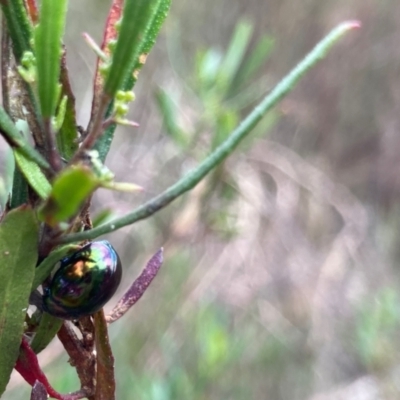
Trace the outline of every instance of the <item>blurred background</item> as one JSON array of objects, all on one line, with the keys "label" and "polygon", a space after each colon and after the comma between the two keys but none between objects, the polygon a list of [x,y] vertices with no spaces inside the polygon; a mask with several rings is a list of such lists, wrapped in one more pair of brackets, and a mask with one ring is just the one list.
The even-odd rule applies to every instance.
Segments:
[{"label": "blurred background", "polygon": [[[118,129],[106,164],[116,173],[116,180],[136,183],[146,188],[142,194],[119,194],[100,190],[93,204],[93,217],[107,209],[120,216],[164,189],[195,165],[220,143],[249,111],[329,30],[346,19],[360,19],[363,28],[348,34],[273,112],[269,114],[231,157],[191,192],[148,220],[123,229],[107,237],[118,250],[125,269],[120,291],[106,308],[110,309],[151,257],[163,245],[166,257],[161,271],[140,302],[125,317],[110,327],[115,363],[119,400],[242,399],[291,400],[367,400],[400,398],[400,310],[399,275],[400,241],[399,231],[400,161],[400,3],[396,0],[327,0],[205,0],[201,1],[173,0],[171,12],[136,86],[131,118],[141,124],[137,129]],[[91,103],[91,87],[95,58],[80,36],[84,30],[100,42],[109,1],[87,0],[71,3],[66,37],[70,72],[77,99],[79,123],[86,127]],[[78,379],[56,341],[39,356],[56,390],[67,392],[78,389]],[[28,399],[29,387],[14,375],[4,399]]]}]

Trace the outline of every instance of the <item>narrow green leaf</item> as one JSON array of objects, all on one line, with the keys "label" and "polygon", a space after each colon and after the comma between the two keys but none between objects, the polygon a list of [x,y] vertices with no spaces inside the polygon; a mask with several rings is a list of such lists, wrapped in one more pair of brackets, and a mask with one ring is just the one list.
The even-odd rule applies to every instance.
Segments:
[{"label": "narrow green leaf", "polygon": [[121,89],[129,74],[132,72],[143,45],[143,39],[146,32],[158,9],[159,4],[161,0],[126,0],[124,7],[122,20],[116,46],[112,56],[111,66],[106,80],[104,90],[110,97],[114,97],[117,91]]},{"label": "narrow green leaf", "polygon": [[14,171],[12,189],[10,206],[12,210],[13,209],[18,207],[28,202],[28,185],[26,181],[19,168],[14,168]]},{"label": "narrow green leaf", "polygon": [[76,119],[75,104],[75,98],[71,88],[67,70],[65,52],[64,53],[61,62],[61,72],[62,94],[63,96],[67,96],[67,100],[65,114],[62,126],[56,137],[58,149],[60,153],[66,160],[70,160],[78,148],[78,135]]},{"label": "narrow green leaf", "polygon": [[34,162],[41,167],[45,168],[49,168],[49,164],[47,162],[28,142],[20,132],[16,126],[8,115],[2,107],[0,107],[0,132],[10,146],[19,150],[25,157]]},{"label": "narrow green leaf", "polygon": [[237,25],[229,46],[221,65],[218,76],[217,85],[220,93],[225,94],[234,78],[243,60],[243,57],[251,37],[253,29],[251,24],[244,22],[242,22]]},{"label": "narrow green leaf", "polygon": [[114,215],[114,211],[110,208],[110,209],[107,208],[100,211],[92,217],[92,224],[93,226],[97,226],[101,225],[106,222],[112,219]]},{"label": "narrow green leaf", "polygon": [[253,77],[264,63],[270,54],[274,46],[274,42],[273,38],[265,34],[257,43],[254,49],[251,53],[248,58],[246,58],[235,79],[235,85],[240,86]]},{"label": "narrow green leaf", "polygon": [[38,288],[42,283],[50,274],[54,268],[56,264],[70,252],[78,247],[74,245],[64,245],[54,250],[39,264],[35,270],[35,276],[32,285],[32,291]]},{"label": "narrow green leaf", "polygon": [[40,8],[39,25],[35,28],[34,35],[35,51],[37,66],[37,84],[39,101],[43,118],[50,118],[54,115],[57,104],[59,91],[60,63],[62,53],[61,42],[64,31],[65,21],[67,6],[67,0],[42,0]]},{"label": "narrow green leaf", "polygon": [[39,326],[32,341],[30,345],[34,352],[38,354],[44,349],[45,349],[55,336],[63,323],[63,320],[53,316],[47,313],[43,313],[40,321]]},{"label": "narrow green leaf", "polygon": [[[136,58],[134,61],[134,65],[131,72],[125,80],[123,86],[122,90],[132,90],[137,80],[138,73],[144,64],[147,55],[150,51],[154,44],[170,8],[171,0],[159,0],[158,7],[153,16],[148,26]],[[104,162],[111,146],[114,134],[117,125],[113,123],[97,141],[94,147],[94,149],[98,151],[100,160]],[[110,106],[107,114],[109,115],[112,108],[112,106]]]},{"label": "narrow green leaf", "polygon": [[24,4],[23,0],[1,0],[0,4],[7,23],[7,27],[12,41],[14,54],[18,64],[22,57],[24,52],[31,49],[30,42],[32,34],[32,29]]},{"label": "narrow green leaf", "polygon": [[39,214],[40,218],[49,224],[53,225],[59,222],[65,221],[77,214],[81,205],[84,201],[99,185],[99,180],[95,174],[88,168],[84,166],[76,166],[64,170],[59,174],[55,180],[49,197],[46,202],[40,210]]},{"label": "narrow green leaf", "polygon": [[38,255],[37,251],[38,243],[38,226],[33,210],[27,207],[21,207],[8,213],[0,224],[0,352],[1,356],[0,369],[0,396],[4,391],[11,373],[19,354],[19,349],[23,332],[25,315],[27,308]]},{"label": "narrow green leaf", "polygon": [[[93,148],[97,151],[98,151],[99,157],[102,162],[104,162],[109,151],[114,137],[114,133],[117,125],[115,124],[111,124],[106,130],[103,134],[96,142]],[[112,107],[110,107],[111,111]]]},{"label": "narrow green leaf", "polygon": [[159,89],[156,93],[156,99],[158,107],[162,115],[163,119],[163,123],[166,133],[170,135],[174,142],[183,149],[187,149],[186,148],[189,142],[188,138],[180,127],[177,121],[177,106],[168,94],[163,89]]},{"label": "narrow green leaf", "polygon": [[49,195],[51,191],[51,185],[41,170],[36,163],[27,158],[19,149],[15,149],[14,152],[15,159],[19,169],[22,173],[28,183],[41,199],[46,199]]},{"label": "narrow green leaf", "polygon": [[134,72],[129,77],[124,86],[124,90],[131,90],[134,86],[137,80],[138,73],[144,64],[146,60],[147,56],[154,45],[158,36],[162,26],[168,14],[171,4],[171,0],[160,0],[151,20],[149,24],[145,33],[139,53],[138,57],[135,61]]}]

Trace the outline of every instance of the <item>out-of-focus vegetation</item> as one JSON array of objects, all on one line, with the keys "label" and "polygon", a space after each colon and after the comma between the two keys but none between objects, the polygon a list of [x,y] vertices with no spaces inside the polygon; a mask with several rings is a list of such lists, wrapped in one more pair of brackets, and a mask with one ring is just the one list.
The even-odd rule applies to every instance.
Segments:
[{"label": "out-of-focus vegetation", "polygon": [[[124,260],[126,285],[161,244],[165,249],[165,263],[156,281],[126,319],[111,326],[119,391],[117,399],[161,400],[184,399],[352,400],[399,399],[400,348],[398,334],[400,322],[399,277],[400,115],[400,2],[363,1],[219,0],[196,2],[175,0],[167,25],[139,80],[132,117],[141,124],[136,131],[120,129],[108,159],[109,167],[118,175],[146,188],[142,198],[104,192],[96,199],[99,210],[109,205],[120,213],[167,186],[218,143],[254,101],[294,65],[309,48],[338,22],[352,17],[362,20],[363,29],[345,39],[298,87],[237,152],[194,191],[148,221],[123,229],[109,237]],[[85,104],[93,70],[93,56],[78,35],[81,30],[100,35],[105,12],[98,1],[71,3],[69,47],[76,58],[70,65],[75,87],[82,87],[79,117],[85,125],[90,104]],[[60,391],[71,390],[78,382],[72,371],[59,366],[68,360],[57,360],[57,343],[41,355],[53,384]],[[29,393],[19,386],[3,398],[26,399]]]}]

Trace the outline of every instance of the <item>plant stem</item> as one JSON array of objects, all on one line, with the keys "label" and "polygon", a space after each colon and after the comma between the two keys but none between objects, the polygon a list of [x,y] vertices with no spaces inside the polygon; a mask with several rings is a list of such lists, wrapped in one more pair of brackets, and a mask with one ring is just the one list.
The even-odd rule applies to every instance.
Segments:
[{"label": "plant stem", "polygon": [[158,195],[124,216],[88,231],[67,235],[60,239],[61,244],[80,241],[88,239],[93,239],[101,235],[109,233],[148,217],[155,213],[196,185],[217,165],[224,160],[251,131],[266,113],[272,109],[281,99],[293,89],[303,75],[319,61],[324,58],[330,49],[347,31],[360,27],[360,23],[356,21],[347,21],[337,26],[314,47],[297,66],[278,83],[275,87],[253,110],[221,145],[217,148],[195,168],[174,184]]},{"label": "plant stem", "polygon": [[57,172],[61,170],[62,163],[61,162],[61,158],[56,145],[55,136],[52,130],[51,124],[51,120],[47,117],[43,122],[44,127],[44,131],[46,143],[47,157],[49,163],[53,169],[53,171]]},{"label": "plant stem", "polygon": [[111,100],[107,94],[103,93],[98,107],[97,112],[94,118],[93,123],[94,124],[90,123],[91,128],[89,132],[86,136],[78,150],[75,154],[73,158],[70,162],[70,165],[75,163],[79,161],[82,157],[85,151],[89,150],[93,147],[97,140],[102,134],[104,132],[103,127],[103,118],[105,114],[107,108]]}]

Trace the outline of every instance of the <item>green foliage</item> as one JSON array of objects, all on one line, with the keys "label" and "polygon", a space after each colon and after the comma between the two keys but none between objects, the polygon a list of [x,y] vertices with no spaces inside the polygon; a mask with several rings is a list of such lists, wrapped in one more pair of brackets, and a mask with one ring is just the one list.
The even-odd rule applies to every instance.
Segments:
[{"label": "green foliage", "polygon": [[0,107],[0,127],[2,134],[10,145],[17,150],[23,157],[32,162],[38,165],[39,167],[48,169],[49,165],[47,161],[31,146],[25,138],[21,135],[16,126],[8,115],[2,107]]},{"label": "green foliage", "polygon": [[31,348],[36,352],[34,353],[39,353],[46,348],[49,344],[54,338],[61,327],[63,320],[45,313],[41,317],[39,325],[35,333],[35,335],[31,343]]},{"label": "green foliage", "polygon": [[48,224],[53,226],[60,222],[66,221],[77,213],[80,207],[88,196],[98,187],[99,182],[97,176],[88,168],[83,165],[63,170],[54,182],[51,192],[46,202],[40,210],[40,218]]},{"label": "green foliage", "polygon": [[[117,88],[126,91],[132,90],[137,80],[138,74],[144,64],[148,54],[154,45],[163,23],[168,14],[169,8],[172,0],[161,0],[157,3],[157,7],[148,24],[146,32],[140,43],[140,48],[138,49],[138,53],[135,58],[133,68],[125,79],[126,80],[121,81],[123,85]],[[116,127],[116,124],[111,124],[105,131],[103,135],[98,139],[93,148],[98,151],[101,162],[104,162],[110,148]],[[110,114],[111,107],[110,106],[107,114]]]},{"label": "green foliage", "polygon": [[[4,34],[1,66],[3,77],[4,110],[0,108],[0,132],[12,149],[15,167],[11,201],[7,202],[0,225],[0,355],[0,395],[4,390],[13,367],[33,386],[38,381],[49,394],[61,399],[95,398],[111,400],[115,398],[114,362],[108,337],[106,318],[102,309],[93,315],[94,324],[89,316],[81,318],[75,324],[81,335],[77,335],[70,325],[43,313],[41,295],[36,289],[41,284],[44,292],[49,288],[53,266],[73,248],[59,245],[94,238],[150,216],[192,188],[211,171],[215,170],[202,200],[208,200],[221,181],[230,182],[235,178],[221,164],[256,125],[341,36],[358,25],[353,22],[344,23],[331,32],[269,95],[265,96],[242,123],[243,111],[261,97],[258,91],[247,88],[243,97],[241,91],[255,76],[271,50],[271,40],[264,38],[250,51],[251,25],[243,22],[237,26],[225,55],[212,50],[198,54],[193,84],[198,94],[204,117],[193,124],[193,130],[182,127],[172,98],[166,91],[159,94],[159,106],[166,122],[166,129],[179,151],[199,161],[199,166],[160,194],[126,215],[92,228],[88,207],[95,190],[100,187],[123,191],[139,190],[137,185],[113,182],[114,175],[103,164],[117,124],[135,125],[126,118],[129,103],[134,97],[131,90],[169,10],[170,0],[126,0],[121,13],[121,1],[115,0],[112,4],[105,29],[102,47],[92,45],[101,56],[94,81],[92,114],[86,131],[77,128],[75,114],[75,103],[66,66],[66,54],[62,42],[68,1],[42,0],[38,19],[35,1],[2,1],[1,5],[12,46]],[[159,399],[169,398],[196,397],[211,385],[216,376],[223,377],[240,355],[245,341],[230,334],[228,316],[214,313],[206,308],[193,316],[195,330],[190,334],[192,347],[187,354],[194,358],[183,357],[179,362],[175,343],[167,340],[164,350],[168,371],[167,378],[152,379],[145,392]],[[42,372],[34,351],[41,352],[57,333],[76,368],[82,389],[71,396],[56,393]],[[117,304],[115,315],[141,296],[161,266],[161,249],[154,265],[149,261],[139,278],[130,286],[139,289]],[[87,259],[75,259],[73,275],[81,278]],[[228,209],[234,194],[230,187],[219,189]],[[32,315],[27,312],[30,299],[39,309]],[[188,371],[199,377],[202,385],[195,385]],[[16,66],[7,54],[13,46]],[[9,98],[17,89],[20,99]],[[78,146],[78,130],[81,134],[81,142]],[[220,392],[222,397],[229,397],[229,393]],[[96,271],[96,260],[90,260]],[[142,380],[147,385],[147,375]],[[210,138],[205,132],[213,132]]]},{"label": "green foliage", "polygon": [[143,41],[160,5],[161,0],[153,0],[149,1],[143,0],[137,1],[126,1],[124,5],[123,16],[119,30],[118,38],[112,53],[111,66],[110,64],[105,84],[105,91],[111,98],[114,97],[117,91],[123,88],[123,84],[128,77],[128,75],[132,73],[140,55],[140,51],[143,47]]},{"label": "green foliage", "polygon": [[[165,131],[169,134],[176,147],[176,152],[193,157],[199,160],[223,143],[241,120],[246,109],[260,99],[264,92],[265,78],[257,79],[260,69],[267,61],[273,48],[273,40],[265,35],[251,47],[250,45],[253,29],[250,23],[243,21],[236,26],[226,52],[222,52],[214,48],[199,50],[195,57],[190,89],[179,93],[180,103],[176,99],[176,94],[160,89],[156,94],[158,108],[163,118]],[[235,220],[235,213],[229,209],[238,197],[236,178],[223,165],[215,169],[208,180],[208,184],[203,196],[203,218],[211,229],[218,231],[223,237],[231,237],[236,233],[231,227]],[[272,110],[253,134],[240,149],[247,150],[261,134],[265,136],[278,119],[278,113]],[[195,118],[184,126],[180,121],[179,111],[194,93],[190,102],[197,105]],[[211,200],[219,199],[217,205]]]},{"label": "green foliage", "polygon": [[6,21],[9,34],[12,40],[14,53],[17,60],[21,60],[25,51],[31,50],[30,42],[32,34],[32,29],[23,0],[2,0],[0,3],[4,17]]},{"label": "green foliage", "polygon": [[60,86],[59,82],[60,74],[60,62],[62,51],[61,45],[64,32],[65,20],[67,8],[67,0],[42,0],[40,6],[39,25],[35,28],[34,35],[35,52],[37,68],[37,84],[39,101],[41,108],[42,118],[48,119],[54,116],[60,93]]},{"label": "green foliage", "polygon": [[40,198],[44,200],[49,196],[51,189],[51,185],[47,179],[45,175],[40,168],[38,164],[33,161],[29,159],[17,148],[14,152],[15,161],[17,166],[23,175],[26,181],[34,191],[38,194]]},{"label": "green foliage", "polygon": [[33,210],[27,207],[21,207],[7,214],[0,224],[0,353],[2,354],[0,366],[0,396],[4,391],[18,356],[21,337],[24,331],[24,322],[37,258],[38,234],[38,225]]}]

